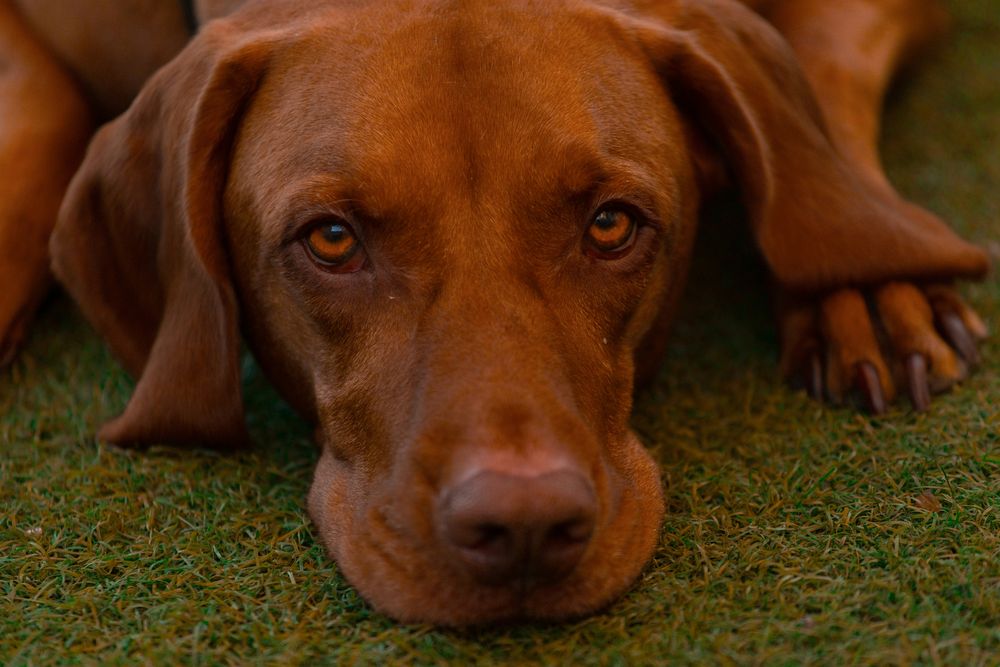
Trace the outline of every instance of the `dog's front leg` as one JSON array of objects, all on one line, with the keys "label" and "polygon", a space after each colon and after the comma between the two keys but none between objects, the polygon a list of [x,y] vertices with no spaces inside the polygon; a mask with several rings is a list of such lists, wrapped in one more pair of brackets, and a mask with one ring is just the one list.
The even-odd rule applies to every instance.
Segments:
[{"label": "dog's front leg", "polygon": [[34,313],[50,284],[48,243],[67,184],[81,160],[92,128],[88,105],[71,77],[37,40],[10,3],[0,3],[0,171],[3,175],[0,185],[0,368],[11,361],[24,337]]},{"label": "dog's front leg", "polygon": [[[894,282],[865,290],[845,289],[810,298],[779,294],[778,309],[783,345],[782,368],[786,376],[803,384],[814,397],[841,401],[854,387],[861,392],[873,413],[883,412],[898,390],[905,387],[916,410],[927,409],[931,393],[942,391],[961,381],[978,361],[977,342],[986,336],[986,327],[976,313],[947,285]],[[935,0],[847,0],[835,3],[818,0],[781,0],[771,4],[768,17],[791,45],[820,104],[833,143],[851,166],[874,186],[898,199],[882,168],[877,146],[883,97],[897,70],[946,25],[945,13]],[[932,214],[912,204],[900,202],[916,224]]]}]

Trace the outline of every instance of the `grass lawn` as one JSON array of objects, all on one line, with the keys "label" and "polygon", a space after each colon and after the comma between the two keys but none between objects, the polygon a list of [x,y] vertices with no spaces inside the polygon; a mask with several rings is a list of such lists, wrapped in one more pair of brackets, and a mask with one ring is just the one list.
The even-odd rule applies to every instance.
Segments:
[{"label": "grass lawn", "polygon": [[[249,421],[261,448],[238,459],[171,450],[129,456],[97,445],[92,433],[126,403],[132,385],[70,303],[60,296],[46,306],[26,353],[0,377],[0,665],[74,662],[111,664],[384,662],[469,664],[496,660],[574,664],[712,663],[1000,665],[1000,346],[995,338],[984,346],[985,367],[959,390],[936,400],[930,415],[914,416],[904,405],[880,420],[817,405],[784,387],[775,373],[777,352],[762,268],[744,238],[717,222],[705,228],[695,272],[668,360],[656,386],[638,396],[634,424],[661,461],[669,511],[654,561],[630,593],[601,614],[569,625],[460,632],[399,625],[369,609],[326,557],[306,516],[303,503],[315,457],[305,426],[277,399],[250,361],[245,364]],[[886,123],[885,152],[890,173],[902,191],[953,222],[964,236],[1000,249],[1000,10],[995,0],[955,0],[956,33],[893,97]],[[1000,284],[995,278],[964,291],[995,329],[1000,325]]]}]

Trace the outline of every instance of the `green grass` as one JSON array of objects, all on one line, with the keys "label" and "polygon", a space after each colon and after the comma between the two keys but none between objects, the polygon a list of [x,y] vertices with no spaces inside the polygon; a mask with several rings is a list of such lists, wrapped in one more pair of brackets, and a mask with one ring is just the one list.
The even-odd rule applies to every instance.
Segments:
[{"label": "green grass", "polygon": [[[937,399],[930,415],[916,416],[901,407],[879,420],[818,406],[782,386],[776,374],[776,340],[769,316],[763,270],[745,242],[717,224],[706,228],[693,281],[660,382],[639,397],[634,423],[661,460],[669,511],[654,562],[630,593],[603,613],[573,624],[457,633],[397,624],[367,608],[324,555],[303,508],[315,455],[304,427],[247,363],[248,410],[254,435],[269,447],[235,459],[166,449],[131,456],[96,445],[92,435],[128,398],[130,383],[64,297],[46,306],[25,355],[0,377],[0,664],[71,662],[112,664],[384,662],[469,664],[492,661],[603,664],[695,663],[1000,665],[1000,348],[995,339],[984,346],[985,366],[957,392]],[[885,149],[890,173],[905,193],[951,220],[965,236],[1000,249],[1000,13],[993,0],[967,0],[958,6],[955,36],[895,94],[887,119]],[[1000,320],[1000,286],[994,278],[965,292],[995,328]]]}]

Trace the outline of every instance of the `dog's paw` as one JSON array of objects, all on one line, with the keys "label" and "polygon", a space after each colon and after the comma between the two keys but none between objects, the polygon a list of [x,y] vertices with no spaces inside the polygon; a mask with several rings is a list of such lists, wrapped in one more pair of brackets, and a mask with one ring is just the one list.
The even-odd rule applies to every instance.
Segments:
[{"label": "dog's paw", "polygon": [[805,387],[811,396],[820,400],[825,397],[835,403],[843,403],[854,391],[861,395],[871,413],[882,414],[899,393],[906,392],[915,410],[922,411],[929,407],[932,394],[943,392],[964,379],[980,360],[977,344],[987,336],[987,328],[980,317],[949,287],[942,285],[917,286],[911,283],[893,282],[865,292],[853,289],[840,290],[811,303],[783,303],[779,311],[782,341],[782,370],[786,378]]}]

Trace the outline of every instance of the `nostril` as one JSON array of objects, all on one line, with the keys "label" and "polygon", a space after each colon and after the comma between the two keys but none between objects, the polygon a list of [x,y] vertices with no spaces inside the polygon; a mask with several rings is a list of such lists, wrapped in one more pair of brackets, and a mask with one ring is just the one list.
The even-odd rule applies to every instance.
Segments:
[{"label": "nostril", "polygon": [[472,543],[467,547],[480,550],[501,545],[506,541],[510,539],[510,531],[503,525],[486,523],[479,526],[475,529],[476,535]]},{"label": "nostril", "polygon": [[575,519],[556,524],[548,530],[545,539],[544,546],[548,548],[557,549],[577,546],[588,542],[593,530],[593,522],[588,519]]},{"label": "nostril", "polygon": [[465,517],[459,514],[454,516],[450,516],[444,527],[444,533],[449,542],[460,548],[477,551],[486,551],[502,549],[509,546],[512,539],[511,531],[506,527],[497,523],[477,521],[477,517]]},{"label": "nostril", "polygon": [[501,524],[490,522],[465,521],[462,516],[454,517],[446,524],[445,535],[450,543],[456,548],[460,559],[467,570],[483,583],[499,583],[512,576],[523,556],[524,548],[516,532]]},{"label": "nostril", "polygon": [[452,540],[456,545],[470,552],[472,556],[486,565],[501,568],[507,561],[512,560],[517,549],[511,530],[499,524],[485,523],[471,528],[467,540]]},{"label": "nostril", "polygon": [[565,576],[576,566],[584,552],[593,532],[593,521],[588,517],[561,522],[551,527],[546,533],[543,540],[536,553],[534,569],[539,576],[552,580],[556,580]]}]

